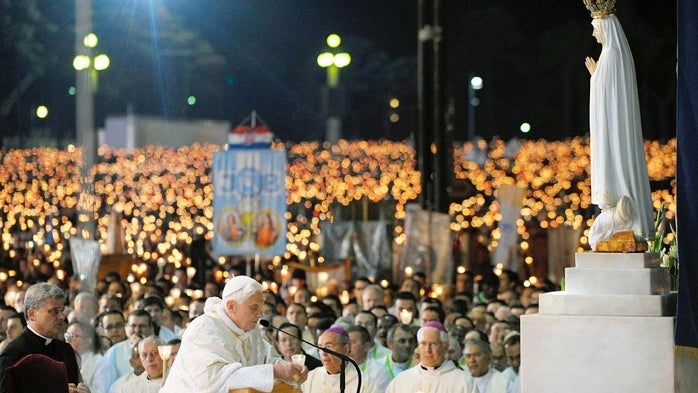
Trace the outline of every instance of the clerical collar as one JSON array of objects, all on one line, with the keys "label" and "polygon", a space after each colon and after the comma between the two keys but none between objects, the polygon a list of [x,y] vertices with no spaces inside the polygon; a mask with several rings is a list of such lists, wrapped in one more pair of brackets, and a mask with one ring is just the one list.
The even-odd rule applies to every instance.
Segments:
[{"label": "clerical collar", "polygon": [[42,335],[35,331],[32,327],[28,326],[27,327],[31,332],[45,340],[44,345],[46,346],[50,344],[52,342],[53,338],[49,338]]},{"label": "clerical collar", "polygon": [[425,366],[420,364],[420,365],[423,370],[432,371],[436,370],[436,369],[440,368],[443,363],[441,364],[437,365],[439,366],[431,367]]}]

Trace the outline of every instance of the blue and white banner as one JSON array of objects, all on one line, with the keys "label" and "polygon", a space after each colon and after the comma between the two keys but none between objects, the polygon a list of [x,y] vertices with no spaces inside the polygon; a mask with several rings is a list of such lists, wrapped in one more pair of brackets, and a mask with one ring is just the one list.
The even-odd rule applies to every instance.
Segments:
[{"label": "blue and white banner", "polygon": [[215,255],[266,256],[282,255],[285,250],[286,240],[286,190],[285,186],[286,170],[286,151],[266,149],[235,149],[233,150],[215,152],[213,156],[214,228],[213,251]]}]

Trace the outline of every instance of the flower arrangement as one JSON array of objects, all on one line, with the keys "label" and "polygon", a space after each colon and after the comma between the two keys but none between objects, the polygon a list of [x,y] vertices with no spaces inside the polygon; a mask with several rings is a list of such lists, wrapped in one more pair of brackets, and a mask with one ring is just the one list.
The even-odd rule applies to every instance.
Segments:
[{"label": "flower arrangement", "polygon": [[657,213],[655,224],[656,233],[653,239],[649,241],[649,252],[656,252],[660,253],[660,266],[669,268],[671,280],[671,290],[675,292],[678,288],[678,276],[679,266],[677,236],[674,226],[669,224],[670,233],[666,233],[665,204],[663,203]]}]

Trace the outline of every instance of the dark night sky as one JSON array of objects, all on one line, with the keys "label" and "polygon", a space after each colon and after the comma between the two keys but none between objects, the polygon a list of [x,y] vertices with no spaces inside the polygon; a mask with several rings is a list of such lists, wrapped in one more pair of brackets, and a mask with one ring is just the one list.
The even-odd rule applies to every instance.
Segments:
[{"label": "dark night sky", "polygon": [[[333,31],[342,35],[345,49],[352,54],[352,64],[340,74],[346,93],[345,137],[402,139],[414,128],[416,89],[417,23],[417,0],[196,0],[102,0],[93,2],[95,31],[101,37],[100,47],[112,56],[112,67],[101,76],[96,101],[96,126],[102,126],[106,115],[122,115],[130,103],[138,114],[228,120],[236,124],[255,108],[280,138],[293,140],[320,139],[324,130],[319,112],[325,72],[315,64],[315,58],[324,48],[324,38]],[[507,138],[518,134],[518,125],[525,121],[533,124],[528,138],[558,139],[587,133],[588,125],[588,75],[582,61],[586,55],[598,56],[600,49],[591,36],[590,16],[579,0],[541,0],[534,2],[506,0],[450,1],[447,12],[447,92],[453,99],[456,138],[466,137],[468,75],[476,74],[484,78],[477,118],[477,133],[487,138],[497,135]],[[645,137],[667,139],[675,135],[675,2],[662,2],[662,9],[652,0],[620,0],[617,15],[625,28],[636,62]],[[63,93],[74,83],[74,75],[69,68],[38,80],[21,101],[18,113],[29,113],[33,102],[50,102],[54,109],[46,125],[67,135],[74,126],[73,100]],[[46,37],[48,44],[69,67],[72,47],[74,15],[71,0],[57,0],[42,11],[60,28]],[[201,36],[220,57],[216,62],[195,61],[190,50],[167,48],[167,33],[176,26],[177,31],[191,31]],[[401,123],[389,127],[387,99],[395,94],[403,101]],[[27,127],[30,123],[17,114],[3,120],[3,133]],[[160,4],[179,21],[174,25],[160,13],[149,19],[149,4]],[[147,47],[160,49],[159,66],[149,57],[136,54]],[[198,95],[198,105],[192,109],[183,104],[186,91]],[[151,21],[158,23],[159,40],[153,39]],[[20,67],[15,67],[15,78],[21,75]]]}]

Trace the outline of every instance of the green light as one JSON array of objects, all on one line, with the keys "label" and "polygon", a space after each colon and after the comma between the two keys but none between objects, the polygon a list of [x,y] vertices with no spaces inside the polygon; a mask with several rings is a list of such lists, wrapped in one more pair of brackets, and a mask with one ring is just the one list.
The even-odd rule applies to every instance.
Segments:
[{"label": "green light", "polygon": [[195,96],[192,95],[187,98],[187,101],[188,105],[192,106],[196,104],[197,100]]},{"label": "green light", "polygon": [[72,96],[76,95],[77,90],[76,87],[72,86],[68,89],[68,94]]}]

